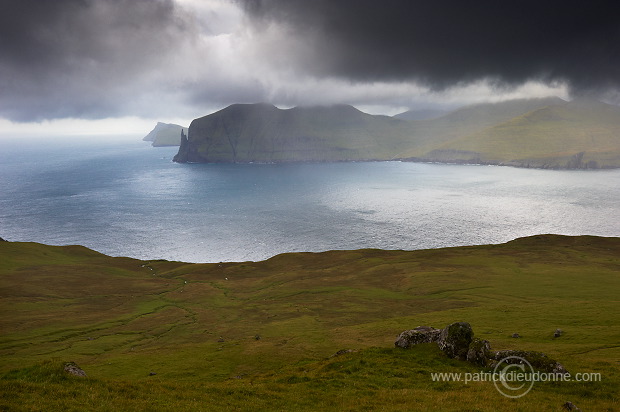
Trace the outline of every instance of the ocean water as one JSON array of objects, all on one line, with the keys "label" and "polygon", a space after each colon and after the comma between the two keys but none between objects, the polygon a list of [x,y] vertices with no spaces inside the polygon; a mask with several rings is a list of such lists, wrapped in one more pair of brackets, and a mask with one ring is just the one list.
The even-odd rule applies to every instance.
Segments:
[{"label": "ocean water", "polygon": [[175,164],[171,160],[177,148],[154,148],[143,142],[53,141],[49,140],[0,141],[0,237],[14,241],[31,241],[57,245],[80,244],[110,255],[199,262],[262,260],[283,252],[368,248],[401,249],[406,250],[504,242],[523,236],[546,233],[581,235],[620,236],[620,170],[594,171],[565,171],[533,170],[504,167],[385,162],[305,164]]}]

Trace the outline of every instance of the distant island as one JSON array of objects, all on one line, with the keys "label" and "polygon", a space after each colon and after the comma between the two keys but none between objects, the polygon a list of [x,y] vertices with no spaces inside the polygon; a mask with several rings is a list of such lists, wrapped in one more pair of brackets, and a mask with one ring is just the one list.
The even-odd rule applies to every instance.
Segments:
[{"label": "distant island", "polygon": [[154,147],[171,146],[179,146],[181,141],[181,131],[187,132],[188,128],[179,125],[167,123],[158,122],[154,129],[143,138],[143,141],[150,141]]},{"label": "distant island", "polygon": [[177,129],[180,146],[174,162],[251,163],[360,161],[389,160],[472,164],[507,165],[521,167],[561,169],[595,169],[620,167],[620,107],[590,100],[575,100],[569,103],[559,98],[516,100],[467,106],[448,113],[435,111],[402,113],[393,117],[367,114],[349,105],[302,107],[280,109],[270,104],[235,104],[212,114],[193,120],[186,135]]}]

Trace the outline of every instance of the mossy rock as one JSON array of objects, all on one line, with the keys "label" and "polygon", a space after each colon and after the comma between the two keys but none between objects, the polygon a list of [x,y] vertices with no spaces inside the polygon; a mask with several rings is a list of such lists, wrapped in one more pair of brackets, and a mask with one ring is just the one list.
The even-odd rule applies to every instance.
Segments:
[{"label": "mossy rock", "polygon": [[508,350],[503,350],[501,351],[497,351],[492,358],[497,361],[503,361],[503,363],[522,363],[520,359],[527,361],[533,368],[539,371],[550,373],[564,374],[568,372],[564,366],[558,362],[543,353],[534,351]]},{"label": "mossy rock", "polygon": [[467,361],[482,366],[486,366],[489,358],[491,354],[491,349],[489,341],[478,338],[474,338],[469,346],[467,354]]},{"label": "mossy rock", "polygon": [[457,322],[451,324],[442,330],[438,342],[439,347],[448,357],[466,360],[468,351],[474,335],[471,325],[466,322]]},{"label": "mossy rock", "polygon": [[432,343],[437,342],[442,330],[426,326],[419,326],[414,329],[405,331],[400,334],[395,342],[395,346],[406,349],[411,347],[411,346],[423,343]]}]

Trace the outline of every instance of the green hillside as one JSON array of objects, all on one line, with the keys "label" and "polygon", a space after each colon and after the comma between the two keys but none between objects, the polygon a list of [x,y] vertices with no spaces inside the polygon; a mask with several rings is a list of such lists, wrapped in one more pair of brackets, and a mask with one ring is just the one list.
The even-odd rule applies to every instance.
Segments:
[{"label": "green hillside", "polygon": [[467,161],[476,161],[532,167],[581,168],[620,167],[620,107],[589,101],[573,101],[573,102],[550,106],[538,109],[475,133],[470,134],[445,144],[433,152],[429,153],[427,157],[442,160],[450,158]]},{"label": "green hillside", "polygon": [[[283,254],[261,262],[197,264],[109,257],[79,246],[55,247],[31,243],[0,242],[0,304],[1,316],[0,358],[0,409],[7,410],[420,410],[528,411],[533,410],[560,410],[563,403],[570,400],[584,410],[620,410],[620,320],[618,291],[620,287],[620,238],[542,236],[519,239],[505,244],[416,251],[365,250]],[[558,360],[573,373],[599,372],[601,382],[540,382],[523,398],[509,399],[499,395],[492,382],[432,382],[431,372],[478,372],[479,367],[446,357],[431,343],[406,350],[393,347],[399,332],[421,325],[442,327],[455,321],[468,321],[478,337],[490,340],[493,349],[539,350]],[[88,373],[88,378],[69,377],[61,371],[63,363],[73,360]],[[560,338],[552,337],[558,327],[566,332]]]},{"label": "green hillside", "polygon": [[482,131],[489,127],[505,122],[534,110],[553,105],[565,103],[562,99],[555,98],[529,99],[521,99],[496,103],[489,103],[473,105],[458,109],[439,118],[412,122],[412,128],[410,134],[410,141],[407,150],[398,155],[403,158],[422,158],[426,160],[435,160],[427,153],[439,148],[444,144],[468,135]]},{"label": "green hillside", "polygon": [[179,125],[158,122],[154,129],[145,136],[142,140],[152,142],[152,146],[156,147],[167,146],[179,146],[181,139],[181,131],[187,132],[187,128]]}]

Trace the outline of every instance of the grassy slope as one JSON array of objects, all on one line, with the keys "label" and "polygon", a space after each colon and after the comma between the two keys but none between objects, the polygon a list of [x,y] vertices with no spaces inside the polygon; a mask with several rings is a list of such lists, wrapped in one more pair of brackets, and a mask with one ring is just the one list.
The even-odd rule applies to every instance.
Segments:
[{"label": "grassy slope", "polygon": [[[605,166],[620,167],[620,108],[596,102],[576,101],[565,104],[554,105],[536,110],[476,133],[471,134],[444,145],[441,149],[479,153],[481,161],[500,162],[512,162],[519,164],[537,166],[557,166],[564,167],[575,154],[585,152],[582,162],[586,163],[591,160]],[[465,161],[468,154],[464,152],[461,156]]]},{"label": "grassy slope", "polygon": [[444,116],[435,119],[412,121],[412,139],[407,151],[403,152],[400,157],[428,157],[428,152],[440,148],[444,144],[468,135],[479,132],[489,127],[508,121],[513,118],[546,106],[564,103],[561,98],[520,99],[497,103],[476,104],[458,109]]},{"label": "grassy slope", "polygon": [[[620,238],[537,236],[497,245],[406,252],[370,250],[283,254],[262,262],[203,264],[111,258],[80,247],[53,247],[37,244],[0,242],[1,309],[2,313],[0,408],[67,409],[119,410],[136,409],[251,409],[350,410],[386,408],[392,410],[556,410],[568,399],[586,410],[619,410],[620,365],[620,333],[617,292],[620,288]],[[538,384],[526,397],[512,401],[497,394],[492,383],[466,384],[431,382],[431,371],[479,371],[476,367],[446,358],[431,345],[408,351],[393,349],[393,341],[399,332],[422,324],[440,327],[457,320],[470,321],[477,336],[490,340],[494,349],[517,348],[539,350],[559,359],[571,372],[602,372],[603,383]],[[74,360],[90,374],[87,380],[67,378],[57,372],[61,360]],[[343,347],[359,350],[353,353],[327,358]],[[567,332],[559,339],[551,338],[556,327]],[[516,331],[524,337],[517,340],[508,336]]]}]

